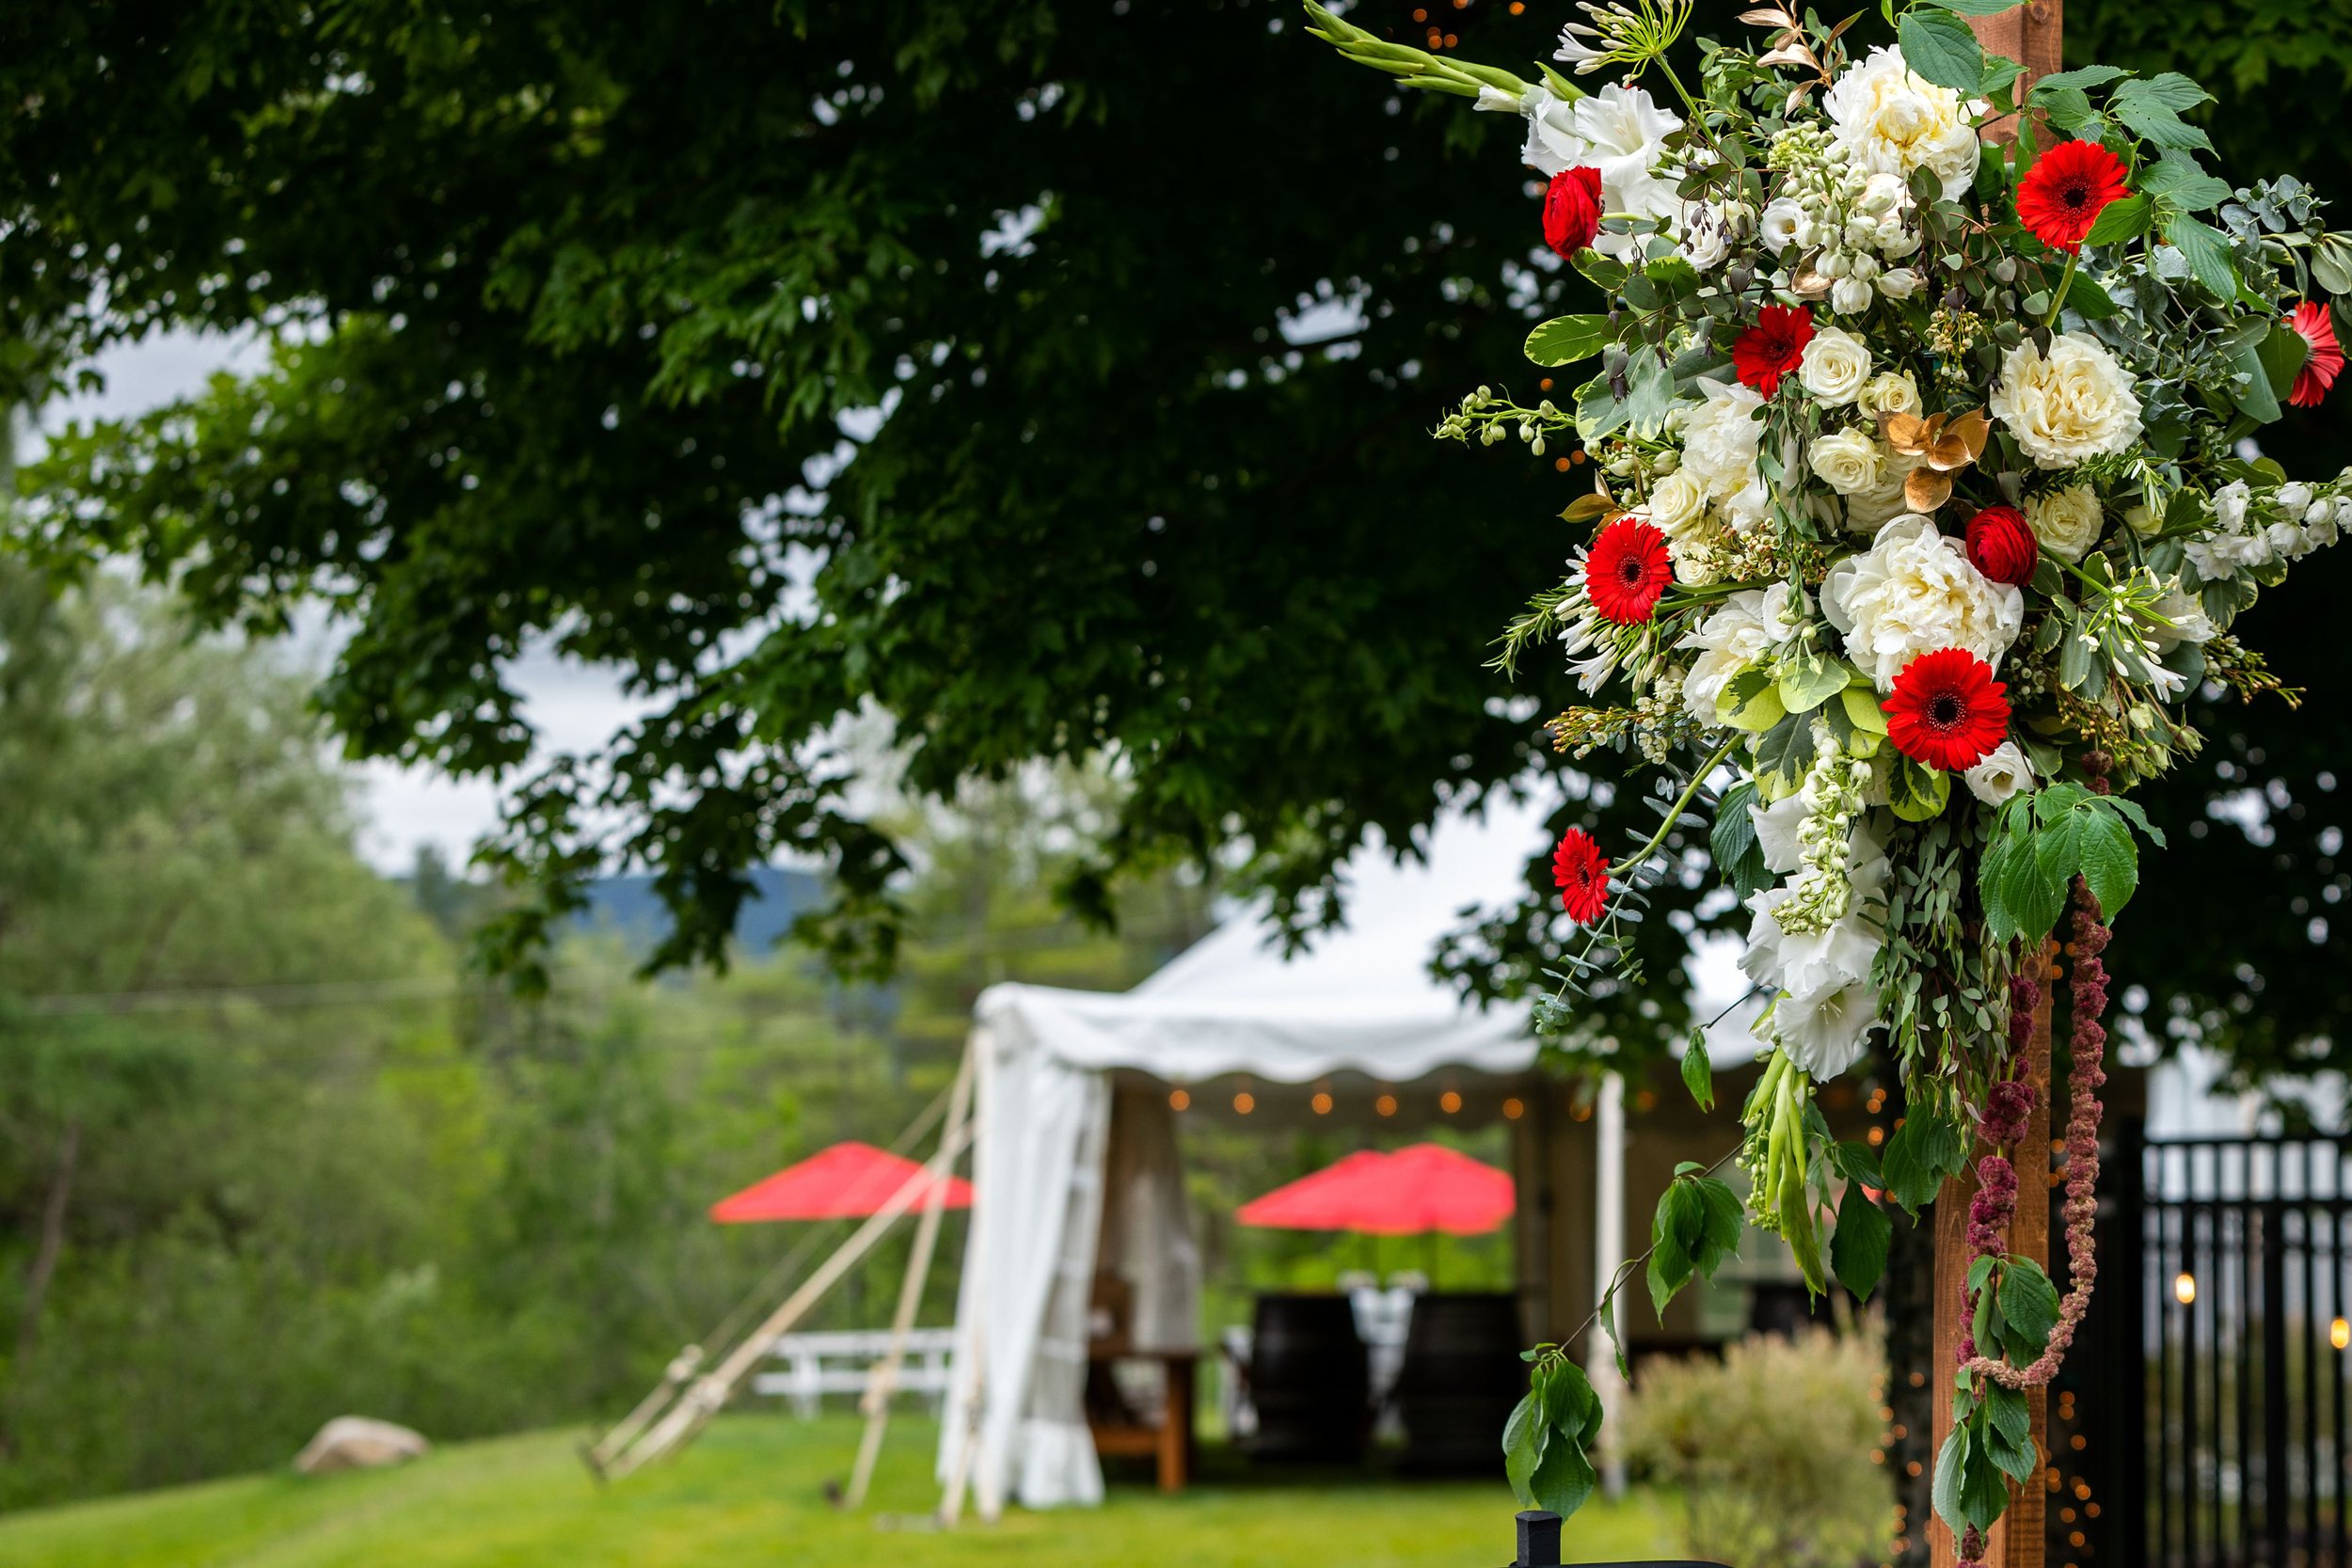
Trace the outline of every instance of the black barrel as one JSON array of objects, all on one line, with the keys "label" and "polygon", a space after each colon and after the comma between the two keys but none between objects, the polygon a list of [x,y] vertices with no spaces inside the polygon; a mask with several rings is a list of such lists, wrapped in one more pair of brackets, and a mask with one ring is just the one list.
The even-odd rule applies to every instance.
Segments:
[{"label": "black barrel", "polygon": [[1347,1298],[1337,1294],[1270,1294],[1258,1297],[1248,1374],[1249,1396],[1257,1417],[1257,1431],[1248,1447],[1254,1458],[1351,1463],[1361,1460],[1370,1425],[1368,1356]]},{"label": "black barrel", "polygon": [[1527,1388],[1527,1367],[1519,1358],[1520,1336],[1516,1299],[1508,1293],[1422,1294],[1415,1299],[1396,1389],[1397,1407],[1406,1433],[1405,1467],[1421,1472],[1486,1472],[1499,1467],[1502,1432],[1513,1408]]}]

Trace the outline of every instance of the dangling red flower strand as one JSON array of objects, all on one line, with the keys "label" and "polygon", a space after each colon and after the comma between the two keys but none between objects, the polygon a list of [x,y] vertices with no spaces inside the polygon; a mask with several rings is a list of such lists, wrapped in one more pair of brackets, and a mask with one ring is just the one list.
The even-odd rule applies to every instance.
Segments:
[{"label": "dangling red flower strand", "polygon": [[1993,679],[1992,668],[1975,654],[1957,648],[1939,650],[1915,657],[1898,673],[1891,695],[1881,705],[1888,719],[1888,739],[1901,754],[1926,767],[1951,771],[1972,768],[2003,742],[2011,714],[2004,685]]},{"label": "dangling red flower strand", "polygon": [[1601,531],[1586,557],[1585,590],[1598,614],[1620,626],[1641,624],[1650,620],[1662,594],[1674,578],[1665,535],[1653,525],[1628,516],[1615,519]]},{"label": "dangling red flower strand", "polygon": [[1593,836],[1582,829],[1570,829],[1559,842],[1553,857],[1553,873],[1565,911],[1578,925],[1590,926],[1599,921],[1607,910],[1609,860],[1602,856]]},{"label": "dangling red flower strand", "polygon": [[2097,142],[2074,140],[2062,143],[2042,155],[2020,182],[2017,202],[2020,219],[2036,237],[2054,249],[2076,252],[2105,207],[2128,194],[2125,165],[2115,154]]},{"label": "dangling red flower strand", "polygon": [[1816,333],[1810,310],[1803,307],[1765,306],[1760,309],[1757,324],[1742,332],[1735,341],[1732,353],[1737,379],[1770,398],[1775,394],[1783,377],[1797,371],[1805,348]]},{"label": "dangling red flower strand", "polygon": [[2306,300],[2286,320],[2286,324],[2306,341],[2310,351],[2295,380],[2289,398],[2290,404],[2300,407],[2316,406],[2322,402],[2344,368],[2344,358],[2333,328],[2328,306]]}]

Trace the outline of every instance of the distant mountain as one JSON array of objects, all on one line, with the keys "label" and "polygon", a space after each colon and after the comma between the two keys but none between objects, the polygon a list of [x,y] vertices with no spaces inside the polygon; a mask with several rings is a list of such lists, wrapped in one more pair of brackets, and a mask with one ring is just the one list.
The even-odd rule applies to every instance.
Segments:
[{"label": "distant mountain", "polygon": [[[797,914],[821,901],[822,890],[818,875],[803,870],[763,865],[750,871],[755,891],[739,911],[734,937],[748,956],[766,955],[785,934]],[[601,879],[589,885],[587,908],[575,917],[574,926],[586,930],[610,929],[623,935],[632,952],[649,950],[672,927],[648,874],[632,874]]]}]

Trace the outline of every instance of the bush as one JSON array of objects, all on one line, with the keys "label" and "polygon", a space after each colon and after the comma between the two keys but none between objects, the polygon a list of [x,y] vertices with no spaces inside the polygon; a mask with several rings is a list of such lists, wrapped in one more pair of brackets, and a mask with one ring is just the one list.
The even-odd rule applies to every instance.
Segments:
[{"label": "bush", "polygon": [[1683,1502],[1682,1543],[1691,1555],[1751,1568],[1841,1568],[1882,1560],[1894,1530],[1892,1480],[1874,1454],[1883,1445],[1883,1351],[1876,1337],[1816,1331],[1795,1340],[1757,1338],[1728,1346],[1721,1361],[1704,1356],[1645,1365],[1616,1423],[1619,1452],[1630,1467],[1677,1491]]}]

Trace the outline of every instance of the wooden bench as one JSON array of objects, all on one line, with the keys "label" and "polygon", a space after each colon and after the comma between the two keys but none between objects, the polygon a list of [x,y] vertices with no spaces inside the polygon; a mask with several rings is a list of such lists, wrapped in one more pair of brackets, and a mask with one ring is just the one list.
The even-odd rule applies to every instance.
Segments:
[{"label": "wooden bench", "polygon": [[[792,1333],[779,1336],[770,1347],[769,1359],[782,1364],[779,1370],[759,1372],[751,1380],[754,1393],[787,1398],[796,1415],[805,1418],[818,1415],[826,1395],[863,1396],[869,1384],[874,1366],[888,1353],[890,1334],[885,1330]],[[914,1328],[907,1337],[904,1359],[895,1381],[895,1392],[920,1394],[936,1413],[947,1393],[953,1328]]]}]

